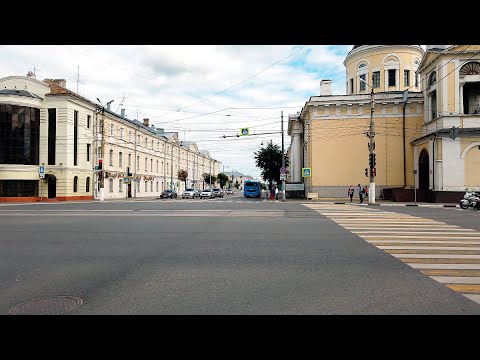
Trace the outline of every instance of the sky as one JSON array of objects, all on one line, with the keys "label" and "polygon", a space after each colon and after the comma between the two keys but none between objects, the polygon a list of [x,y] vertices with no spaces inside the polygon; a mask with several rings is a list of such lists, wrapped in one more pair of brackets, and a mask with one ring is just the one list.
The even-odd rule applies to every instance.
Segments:
[{"label": "sky", "polygon": [[[35,45],[0,46],[0,77],[26,75],[28,71],[35,71],[38,81],[46,78],[66,79],[67,88],[78,93],[94,102],[98,98],[104,103],[114,99],[111,109],[119,114],[124,107],[128,119],[150,118],[150,123],[166,131],[177,132],[180,140],[194,141],[201,150],[208,150],[211,156],[222,163],[222,171],[236,171],[259,178],[261,170],[255,166],[254,153],[271,141],[281,147],[281,114],[283,110],[285,151],[292,141],[287,133],[288,114],[293,114],[300,110],[309,98],[320,94],[320,80],[326,79],[332,80],[332,94],[345,94],[345,69],[343,61],[353,45],[328,46],[322,45],[153,45],[146,46],[126,45]],[[256,135],[236,137],[241,128],[249,128],[250,133]]]}]

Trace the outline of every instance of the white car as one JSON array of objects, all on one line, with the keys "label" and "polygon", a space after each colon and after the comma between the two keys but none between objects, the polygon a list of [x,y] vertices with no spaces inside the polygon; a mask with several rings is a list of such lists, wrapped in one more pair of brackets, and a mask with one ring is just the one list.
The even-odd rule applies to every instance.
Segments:
[{"label": "white car", "polygon": [[195,189],[191,188],[189,188],[185,190],[182,195],[182,199],[189,198],[193,198],[193,199],[198,196],[198,195]]},{"label": "white car", "polygon": [[233,189],[227,189],[226,192],[226,194],[233,194]]},{"label": "white car", "polygon": [[205,198],[209,198],[211,199],[215,197],[215,196],[212,190],[210,189],[205,189],[200,192],[200,197],[201,199]]}]

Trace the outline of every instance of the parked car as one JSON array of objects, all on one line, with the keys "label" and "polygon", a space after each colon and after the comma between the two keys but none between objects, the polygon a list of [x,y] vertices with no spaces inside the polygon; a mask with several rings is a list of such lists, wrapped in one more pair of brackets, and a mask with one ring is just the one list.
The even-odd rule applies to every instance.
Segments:
[{"label": "parked car", "polygon": [[161,199],[166,198],[171,198],[169,199],[177,198],[177,194],[174,190],[166,189],[168,190],[164,190],[160,195],[160,197]]},{"label": "parked car", "polygon": [[233,189],[227,189],[226,192],[226,194],[233,194]]},{"label": "parked car", "polygon": [[196,190],[192,188],[189,188],[185,190],[182,195],[182,199],[189,198],[194,198],[198,197],[198,194]]},{"label": "parked car", "polygon": [[224,193],[222,189],[218,188],[213,188],[212,191],[215,197],[219,197],[223,198],[224,197]]},{"label": "parked car", "polygon": [[200,192],[200,197],[201,199],[206,198],[210,198],[210,199],[215,197],[211,189],[205,189]]}]

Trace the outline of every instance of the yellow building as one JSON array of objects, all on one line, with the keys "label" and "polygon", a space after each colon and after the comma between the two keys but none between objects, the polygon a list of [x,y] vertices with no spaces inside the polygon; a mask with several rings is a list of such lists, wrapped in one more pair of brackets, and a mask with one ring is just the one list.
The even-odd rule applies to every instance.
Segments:
[{"label": "yellow building", "polygon": [[[346,197],[349,185],[369,185],[369,159],[370,121],[374,123],[375,181],[375,196],[392,196],[396,199],[407,200],[413,199],[413,186],[419,189],[419,200],[444,201],[457,200],[465,187],[480,187],[480,179],[476,164],[480,163],[480,155],[469,150],[478,148],[480,139],[475,132],[480,116],[475,113],[477,105],[480,114],[480,78],[479,47],[470,45],[466,51],[464,46],[428,46],[426,53],[419,45],[355,45],[344,61],[347,80],[347,95],[331,95],[331,80],[321,80],[321,96],[312,96],[299,113],[289,116],[288,132],[291,137],[290,160],[291,182],[305,184],[305,192],[324,197]],[[311,177],[303,178],[300,170],[305,167],[311,167]],[[449,138],[452,125],[461,129],[455,131],[456,139]]]}]

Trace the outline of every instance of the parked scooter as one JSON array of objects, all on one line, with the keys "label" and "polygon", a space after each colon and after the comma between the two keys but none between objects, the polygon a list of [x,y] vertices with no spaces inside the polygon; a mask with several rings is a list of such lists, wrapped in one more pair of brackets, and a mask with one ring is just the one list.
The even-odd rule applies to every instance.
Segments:
[{"label": "parked scooter", "polygon": [[460,207],[463,209],[467,209],[470,207],[477,209],[477,202],[480,201],[480,194],[474,191],[469,191],[467,190],[465,194],[463,199],[460,200]]}]

